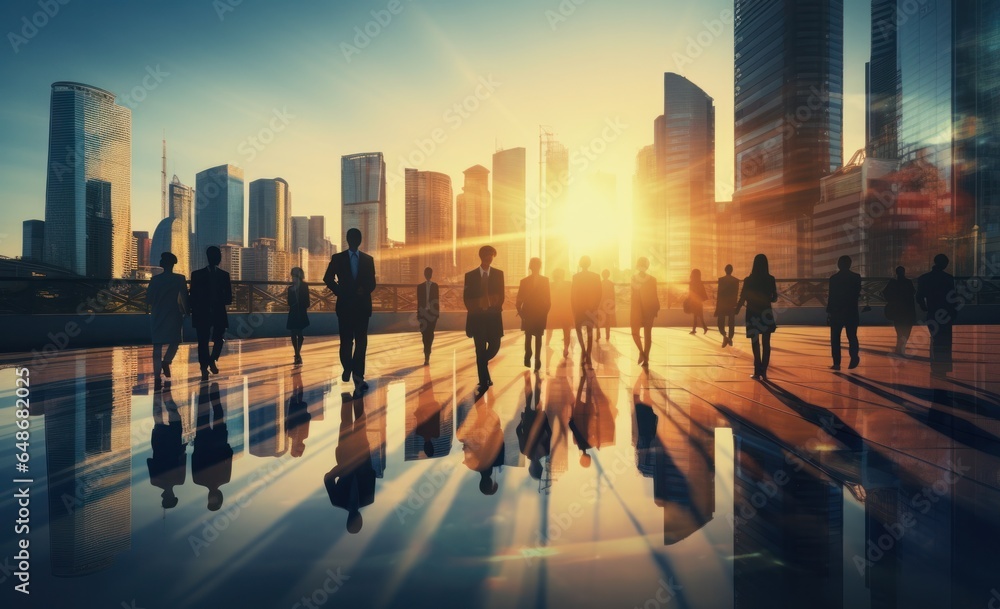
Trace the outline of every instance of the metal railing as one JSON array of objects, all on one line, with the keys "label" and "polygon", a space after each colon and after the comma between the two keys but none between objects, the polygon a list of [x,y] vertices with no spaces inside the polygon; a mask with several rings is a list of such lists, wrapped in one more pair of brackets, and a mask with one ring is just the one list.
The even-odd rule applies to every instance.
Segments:
[{"label": "metal railing", "polygon": [[[147,313],[149,308],[145,301],[148,281],[127,279],[102,280],[86,278],[32,278],[0,277],[0,314],[102,314]],[[278,313],[287,311],[287,282],[233,281],[234,300],[228,311],[236,313]],[[778,279],[779,307],[825,307],[829,279],[811,279]],[[411,284],[383,284],[378,286],[372,295],[374,312],[386,313],[412,312],[416,310],[416,286]],[[957,298],[969,305],[1000,304],[1000,280],[980,278],[957,278]],[[688,292],[687,283],[662,283],[658,285],[661,307],[668,309],[681,309]],[[336,297],[322,283],[307,283],[313,301],[309,312],[335,312]],[[461,285],[439,285],[441,312],[464,312]],[[885,304],[881,292],[888,278],[865,278],[862,284],[862,302],[874,306]],[[619,311],[628,311],[631,295],[630,284],[616,284],[616,306]],[[704,283],[709,296],[706,311],[715,304],[715,281]],[[506,286],[507,308],[512,308],[518,287]]]}]

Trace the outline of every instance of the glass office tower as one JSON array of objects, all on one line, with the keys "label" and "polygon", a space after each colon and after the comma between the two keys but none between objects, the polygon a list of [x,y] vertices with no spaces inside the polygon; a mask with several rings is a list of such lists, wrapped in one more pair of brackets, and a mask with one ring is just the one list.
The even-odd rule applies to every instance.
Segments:
[{"label": "glass office tower", "polygon": [[341,214],[341,247],[347,250],[346,231],[351,228],[357,228],[362,231],[363,237],[362,249],[374,257],[378,271],[381,258],[381,252],[388,244],[386,217],[386,172],[384,159],[381,152],[342,155],[341,177],[342,181]]},{"label": "glass office tower", "polygon": [[219,165],[196,174],[195,220],[195,236],[196,250],[192,257],[192,269],[202,268],[206,263],[205,252],[210,245],[221,246],[227,244],[244,245],[244,173],[241,168],[231,165]]},{"label": "glass office tower", "polygon": [[[60,81],[52,84],[45,204],[45,262],[68,269],[80,275],[107,277],[126,277],[135,267],[130,216],[131,158],[131,113],[129,109],[116,104],[114,93],[80,83]],[[88,231],[88,224],[101,230]]]}]

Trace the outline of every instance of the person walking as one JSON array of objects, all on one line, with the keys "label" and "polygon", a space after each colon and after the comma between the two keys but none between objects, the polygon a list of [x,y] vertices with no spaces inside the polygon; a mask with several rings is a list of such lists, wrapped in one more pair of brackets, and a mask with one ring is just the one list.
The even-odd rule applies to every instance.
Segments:
[{"label": "person walking", "polygon": [[529,261],[529,275],[520,281],[515,303],[517,313],[521,320],[521,328],[525,335],[525,346],[524,363],[525,367],[530,367],[533,351],[531,346],[534,340],[535,372],[541,369],[541,344],[542,336],[545,331],[548,313],[551,307],[551,297],[549,280],[540,274],[541,260],[536,257]]},{"label": "person walking", "polygon": [[[172,272],[179,259],[171,252],[163,252],[159,262],[163,271],[150,279],[147,289],[146,301],[150,308],[150,323],[153,352],[154,390],[162,387],[161,372],[167,379],[171,377],[170,366],[181,342],[183,320],[189,309],[187,284],[184,276]],[[163,351],[166,344],[165,356]]]},{"label": "person walking", "polygon": [[893,323],[897,338],[895,353],[900,356],[906,357],[906,347],[913,327],[916,323],[916,314],[915,303],[916,291],[912,281],[906,277],[904,266],[898,266],[895,270],[896,277],[889,280],[882,293],[886,301],[885,310],[885,317]]},{"label": "person walking", "polygon": [[602,288],[602,292],[600,312],[600,326],[597,333],[597,339],[599,342],[601,333],[599,329],[603,328],[605,332],[605,339],[610,341],[610,332],[612,327],[616,325],[616,302],[615,285],[610,279],[610,270],[604,269],[601,274],[602,278],[601,284]]},{"label": "person walking", "polygon": [[553,273],[550,289],[551,297],[551,304],[550,315],[547,320],[546,344],[550,343],[555,329],[562,329],[564,347],[563,352],[563,357],[568,357],[571,338],[571,330],[574,325],[574,321],[572,305],[571,286],[569,282],[565,280],[565,271],[557,268]]},{"label": "person walking", "polygon": [[340,343],[339,356],[343,368],[342,381],[347,382],[353,377],[356,395],[369,389],[365,379],[365,370],[369,323],[372,313],[372,293],[376,286],[375,259],[359,250],[363,237],[360,229],[350,228],[346,234],[348,249],[332,256],[324,277],[324,282],[337,298],[336,305]]},{"label": "person walking", "polygon": [[916,300],[921,309],[927,313],[927,324],[931,337],[931,368],[934,375],[941,376],[953,369],[952,349],[953,339],[953,327],[957,314],[954,277],[945,271],[950,261],[946,255],[942,253],[935,256],[931,271],[920,276],[917,283]]},{"label": "person walking", "polygon": [[299,267],[295,267],[291,269],[292,282],[287,291],[288,312],[286,324],[286,328],[290,331],[294,354],[293,365],[302,365],[301,351],[303,340],[303,329],[310,325],[307,312],[311,302],[309,289],[304,280],[304,270]]},{"label": "person walking", "polygon": [[425,281],[417,286],[417,318],[422,337],[424,356],[424,366],[428,366],[437,322],[440,316],[440,306],[439,287],[437,283],[432,281],[433,271],[432,267],[425,267],[424,272]]},{"label": "person walking", "polygon": [[858,329],[860,322],[859,303],[862,284],[860,275],[851,271],[852,258],[845,255],[838,259],[838,272],[830,277],[827,311],[827,322],[830,327],[830,341],[833,361],[830,369],[841,370],[841,334],[845,329],[848,339],[850,361],[848,369],[856,369],[860,362],[859,351]]},{"label": "person walking", "polygon": [[751,339],[754,359],[754,373],[751,378],[758,380],[766,380],[771,348],[771,334],[777,330],[775,315],[771,305],[776,302],[778,297],[775,278],[769,273],[768,258],[763,254],[759,254],[754,258],[751,274],[745,278],[735,312],[738,313],[742,307],[746,305],[746,336]]},{"label": "person walking", "polygon": [[[715,314],[718,320],[718,329],[723,338],[722,347],[732,346],[735,332],[735,314],[739,291],[740,281],[732,276],[733,266],[728,263],[725,268],[725,276],[718,278],[717,296]],[[726,331],[728,325],[728,335]]]},{"label": "person walking", "polygon": [[[591,260],[589,256],[582,256],[579,262],[580,272],[574,275],[572,283],[571,298],[577,337],[581,347],[581,359],[580,363],[582,367],[592,367],[591,355],[593,344],[593,329],[597,327],[602,295],[602,287],[600,277],[589,269],[591,265]],[[586,341],[584,341],[584,329],[586,329]]]},{"label": "person walking", "polygon": [[707,334],[707,327],[704,317],[704,303],[709,299],[701,277],[701,273],[700,269],[692,269],[689,279],[689,291],[686,303],[686,308],[693,318],[691,334],[695,335],[699,323],[703,329],[703,333]]},{"label": "person walking", "polygon": [[[660,308],[656,279],[648,274],[649,260],[645,257],[639,257],[636,263],[636,272],[632,279],[631,286],[631,310],[630,321],[632,337],[640,353],[637,364],[648,368],[651,345],[652,326]],[[640,341],[640,329],[643,329],[643,339]]]},{"label": "person walking", "polygon": [[478,375],[478,386],[482,393],[493,384],[487,364],[498,354],[503,333],[502,306],[505,296],[503,271],[491,267],[492,263],[497,254],[496,249],[489,245],[483,245],[479,251],[481,265],[466,273],[463,294],[463,300],[467,310],[466,335],[474,340]]},{"label": "person walking", "polygon": [[[190,303],[193,325],[197,333],[198,347],[198,359],[201,371],[201,380],[207,382],[209,369],[214,374],[218,374],[217,361],[221,355],[228,322],[226,307],[232,303],[232,287],[229,273],[219,267],[222,258],[220,248],[210,245],[206,251],[208,266],[192,272],[190,290]],[[210,353],[208,346],[209,339],[214,343]]]}]

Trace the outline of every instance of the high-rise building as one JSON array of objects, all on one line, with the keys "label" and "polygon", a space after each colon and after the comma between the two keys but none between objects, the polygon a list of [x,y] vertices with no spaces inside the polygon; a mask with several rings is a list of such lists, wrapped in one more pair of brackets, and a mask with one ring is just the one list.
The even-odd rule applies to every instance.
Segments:
[{"label": "high-rise building", "polygon": [[251,244],[259,239],[275,239],[277,250],[291,252],[291,195],[287,182],[281,178],[255,180],[249,184],[249,207],[248,240]]},{"label": "high-rise building", "polygon": [[[934,253],[945,252],[953,259],[953,272],[960,276],[981,273],[983,257],[993,260],[1000,254],[1000,154],[996,133],[1000,133],[1000,58],[995,50],[1000,36],[1000,4],[987,0],[943,0],[920,4],[919,11],[907,11],[907,3],[883,0],[872,3],[872,53],[869,83],[869,125],[874,141],[868,144],[887,156],[898,155],[900,164],[895,205],[874,219],[873,231],[882,237],[887,265],[927,268]],[[921,230],[909,230],[916,218]],[[885,134],[877,130],[877,124],[886,124]]]},{"label": "high-rise building", "polygon": [[[229,273],[232,281],[241,281],[244,279],[243,274],[243,255],[244,249],[241,244],[231,243],[218,246],[221,250],[222,258],[219,267]],[[208,262],[204,262],[201,266],[195,268],[203,268]]]},{"label": "high-rise building", "polygon": [[[491,202],[488,181],[490,171],[481,165],[476,165],[464,171],[464,179],[463,192],[455,197],[455,214],[456,258],[458,269],[462,271],[470,270],[480,264],[478,253],[480,247],[491,241]],[[503,248],[494,243],[499,253]]]},{"label": "high-rise building", "polygon": [[24,221],[22,225],[22,259],[38,262],[43,261],[44,251],[44,221],[34,219]]},{"label": "high-rise building", "polygon": [[843,163],[843,0],[735,0],[735,131],[736,157],[734,205],[742,218],[754,220],[756,241],[749,256],[760,251],[768,255],[772,274],[781,277],[805,276],[811,269],[809,235],[814,204],[818,203],[820,179],[836,170]]},{"label": "high-rise building", "polygon": [[[127,277],[135,266],[130,215],[131,163],[131,111],[117,104],[113,93],[84,84],[61,81],[52,84],[45,205],[45,262],[68,269],[80,275],[111,277]],[[99,229],[96,238],[87,225]],[[88,268],[88,260],[98,266]]]},{"label": "high-rise building", "polygon": [[454,203],[450,176],[441,173],[407,168],[405,172],[405,230],[406,258],[404,262],[404,282],[416,283],[422,280],[424,267],[434,268],[435,278],[445,283],[455,279],[452,208]]},{"label": "high-rise building", "polygon": [[[655,138],[656,164],[661,187],[657,191],[661,201],[655,205],[665,217],[670,252],[666,266],[666,279],[676,281],[685,280],[693,267],[701,267],[703,271],[714,271],[715,139],[715,115],[714,100],[701,89],[682,76],[667,72],[664,76],[664,118],[655,125],[662,131]],[[656,224],[663,222],[665,218],[657,218]]]},{"label": "high-rise building", "polygon": [[289,279],[290,265],[290,253],[277,247],[276,239],[261,238],[254,241],[250,247],[243,248],[242,257],[242,266],[241,281],[285,281]]},{"label": "high-rise building", "polygon": [[492,240],[498,251],[498,258],[494,263],[504,271],[508,282],[516,282],[519,277],[527,273],[526,171],[526,152],[524,147],[498,151],[493,155],[492,196]]},{"label": "high-rise building", "polygon": [[296,251],[301,248],[309,249],[309,218],[304,216],[293,216],[291,219],[291,250]]},{"label": "high-rise building", "polygon": [[556,269],[561,269],[568,273],[576,266],[569,263],[569,243],[566,232],[569,221],[568,197],[569,185],[569,153],[567,148],[556,140],[547,141],[543,155],[544,167],[542,183],[544,187],[542,200],[545,204],[541,212],[541,222],[542,260],[545,273],[551,276]]},{"label": "high-rise building", "polygon": [[357,228],[362,231],[364,241],[361,248],[374,257],[378,273],[381,254],[386,245],[388,237],[386,218],[386,166],[382,153],[375,152],[341,156],[341,248],[347,249],[346,233],[349,228]]},{"label": "high-rise building", "polygon": [[137,268],[146,268],[151,266],[150,257],[151,240],[148,231],[133,231],[133,236],[135,240],[136,250],[136,256]]},{"label": "high-rise building", "polygon": [[[194,205],[194,192],[192,188],[181,183],[178,176],[174,175],[168,187],[167,212],[167,217],[176,221],[171,224],[169,249],[159,251],[169,251],[177,257],[178,261],[173,272],[188,276],[193,268],[193,260],[195,252],[191,246],[192,220]],[[159,261],[159,253],[155,253],[156,258],[150,262],[154,267]]]},{"label": "high-rise building", "polygon": [[308,220],[308,246],[312,255],[323,255],[324,242],[327,236],[325,229],[325,216],[310,216]]},{"label": "high-rise building", "polygon": [[196,174],[195,220],[196,252],[192,257],[192,268],[202,268],[205,264],[205,252],[208,247],[214,245],[220,247],[225,244],[235,244],[240,246],[244,245],[244,169],[231,165],[221,165],[203,171]]},{"label": "high-rise building", "polygon": [[635,173],[633,179],[632,237],[630,268],[634,268],[635,262],[639,257],[646,257],[651,263],[650,272],[656,276],[666,278],[664,273],[665,265],[669,258],[666,254],[665,247],[669,242],[667,238],[667,220],[664,202],[657,194],[658,180],[655,145],[644,146],[637,154]]}]

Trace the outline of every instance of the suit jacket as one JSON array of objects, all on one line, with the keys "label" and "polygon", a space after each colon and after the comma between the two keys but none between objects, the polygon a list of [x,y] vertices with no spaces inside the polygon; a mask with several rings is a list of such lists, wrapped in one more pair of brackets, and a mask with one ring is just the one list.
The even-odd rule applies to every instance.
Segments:
[{"label": "suit jacket", "polygon": [[206,267],[192,272],[189,303],[191,310],[193,327],[203,327],[228,328],[228,323],[226,307],[232,303],[232,289],[229,273],[218,267]]},{"label": "suit jacket", "polygon": [[428,304],[426,282],[422,282],[416,287],[417,295],[417,318],[421,320],[436,321],[440,315],[440,308],[439,287],[436,282],[430,282],[430,300]]},{"label": "suit jacket", "polygon": [[917,281],[916,300],[922,310],[927,312],[927,320],[929,321],[935,318],[939,311],[944,311],[936,322],[942,325],[948,325],[954,323],[957,312],[956,305],[961,302],[961,298],[956,298],[954,276],[942,270],[933,270],[920,276]]},{"label": "suit jacket", "polygon": [[716,316],[720,316],[732,314],[735,311],[738,300],[739,290],[739,279],[730,275],[726,275],[718,279],[716,311]]},{"label": "suit jacket", "polygon": [[549,282],[548,278],[540,275],[536,277],[529,275],[521,280],[516,298],[516,309],[521,318],[521,329],[530,332],[540,332],[546,329],[547,318],[551,305],[551,298]]},{"label": "suit jacket", "polygon": [[337,297],[336,308],[337,315],[353,315],[365,317],[372,317],[372,302],[371,295],[376,286],[376,278],[374,260],[371,256],[362,252],[358,251],[358,275],[356,279],[352,276],[349,249],[332,256],[323,280],[326,285]]},{"label": "suit jacket", "polygon": [[591,271],[581,271],[573,276],[571,296],[572,305],[577,321],[588,314],[597,312],[600,308],[603,290],[600,276]]},{"label": "suit jacket", "polygon": [[832,318],[849,322],[857,323],[860,319],[859,310],[859,302],[862,285],[861,276],[854,272],[841,270],[830,277],[829,284],[829,292],[827,312]]},{"label": "suit jacket", "polygon": [[465,275],[465,280],[463,294],[463,301],[468,312],[466,327],[466,332],[468,337],[480,336],[490,338],[498,338],[503,335],[502,312],[502,306],[505,296],[503,271],[490,267],[487,291],[485,295],[482,290],[481,267],[477,267]]}]

